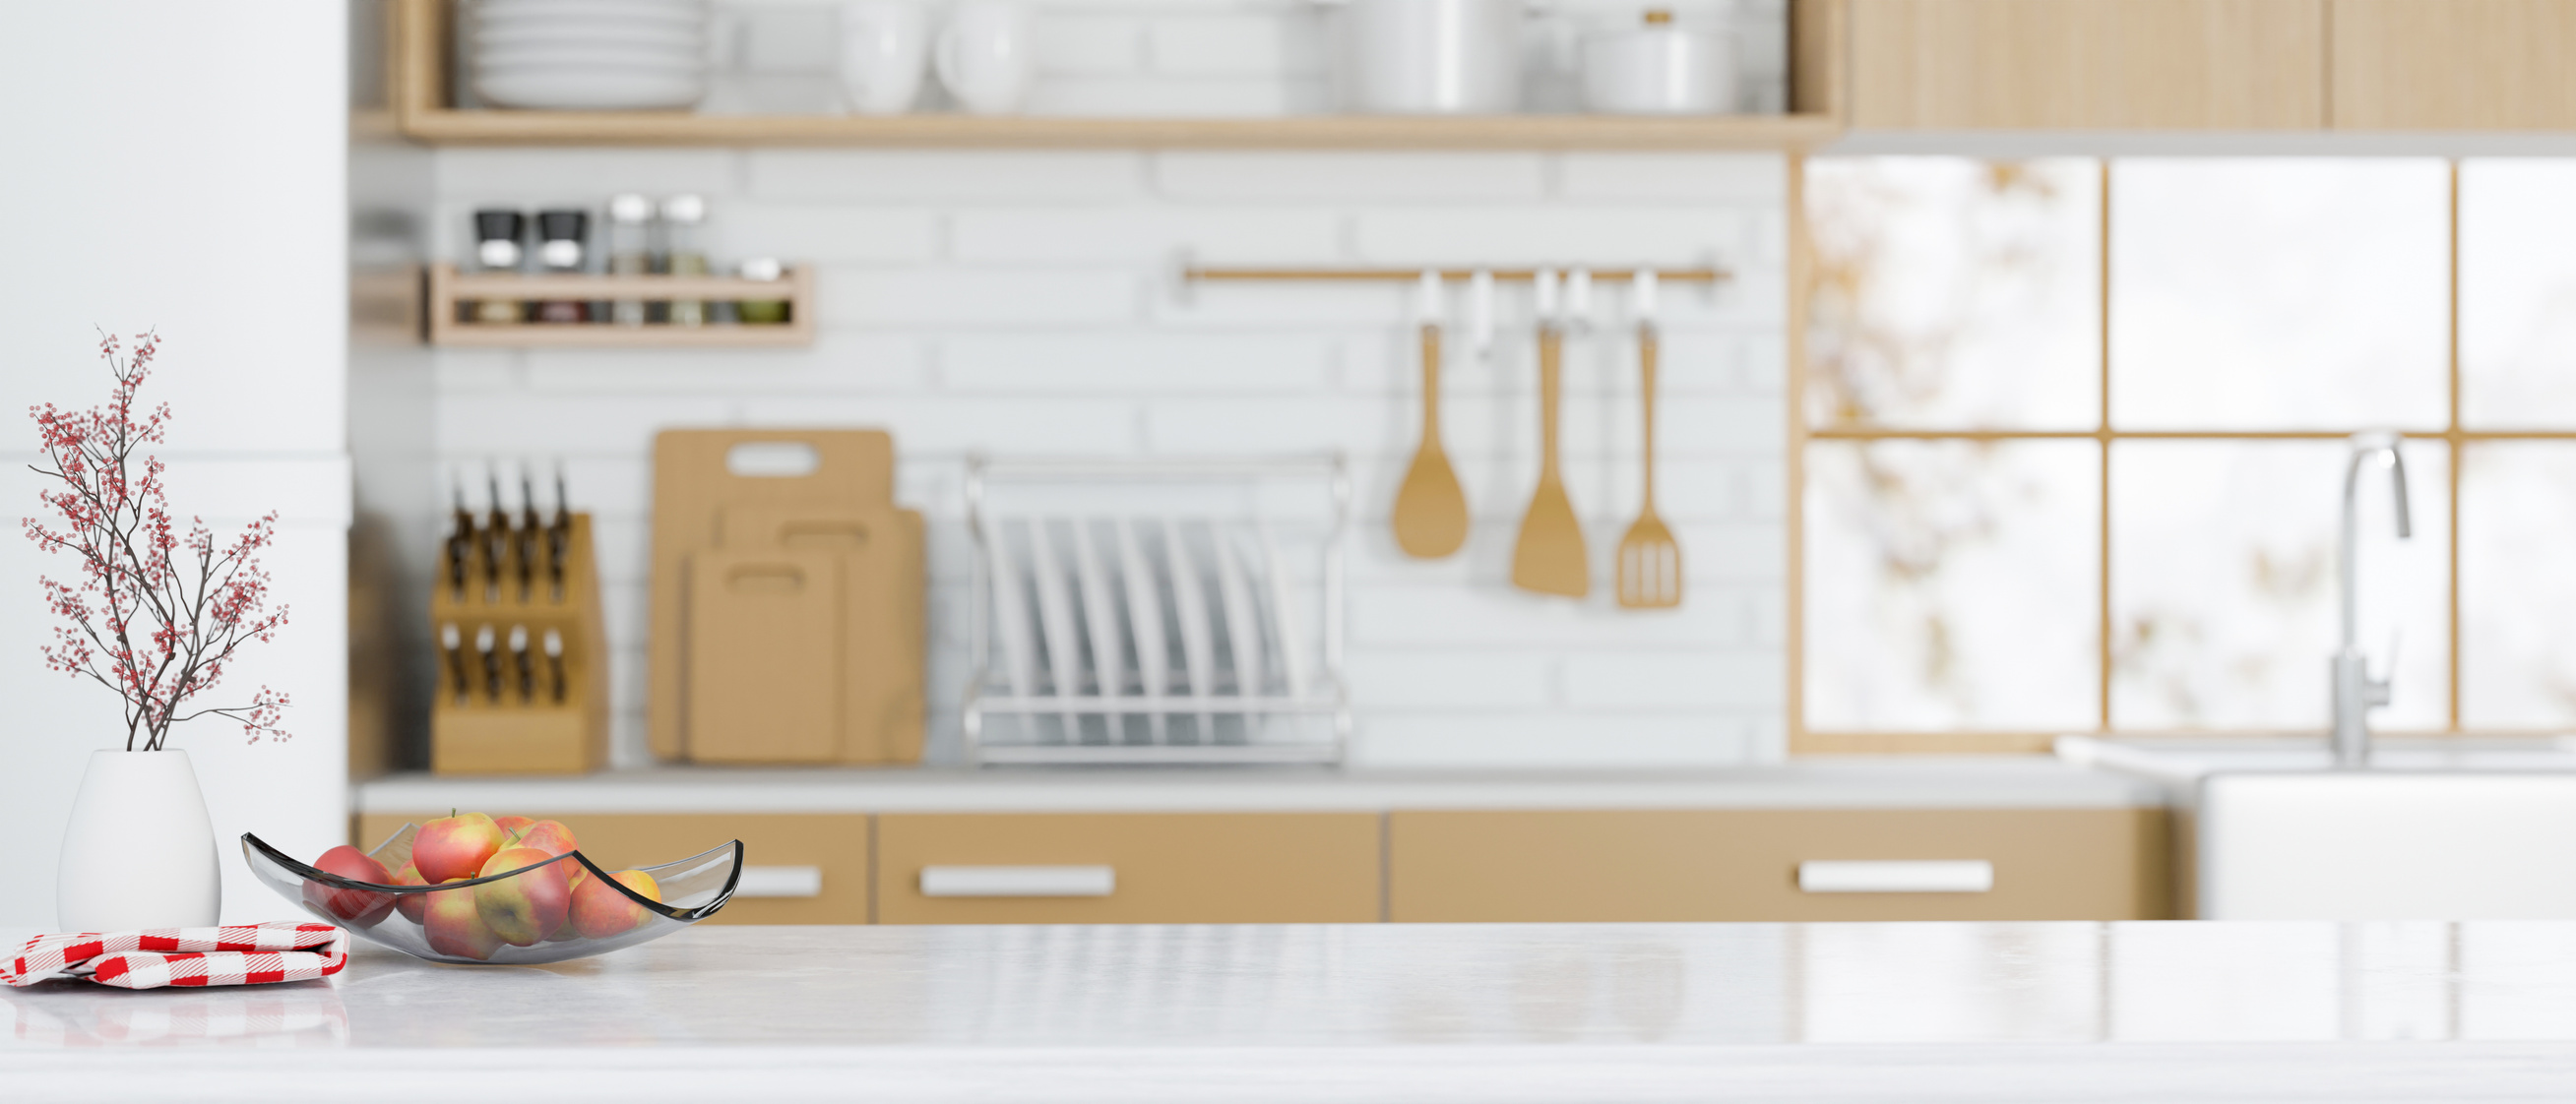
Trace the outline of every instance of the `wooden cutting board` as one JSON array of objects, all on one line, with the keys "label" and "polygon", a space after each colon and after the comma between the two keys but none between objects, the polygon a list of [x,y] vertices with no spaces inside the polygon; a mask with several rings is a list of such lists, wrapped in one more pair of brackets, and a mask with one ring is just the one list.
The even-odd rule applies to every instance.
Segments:
[{"label": "wooden cutting board", "polygon": [[[834,760],[849,763],[918,762],[925,734],[924,654],[927,642],[923,517],[916,511],[894,508],[840,509],[765,504],[726,508],[721,514],[719,540],[725,551],[746,553],[763,550],[827,554],[837,561],[840,583],[840,651],[836,675],[840,689],[841,741]],[[692,728],[692,753],[699,741]]]}]

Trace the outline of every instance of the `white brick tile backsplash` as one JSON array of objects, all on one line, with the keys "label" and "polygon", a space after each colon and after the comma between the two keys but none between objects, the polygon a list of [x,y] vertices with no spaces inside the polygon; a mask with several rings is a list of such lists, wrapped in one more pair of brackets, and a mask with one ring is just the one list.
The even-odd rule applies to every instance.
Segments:
[{"label": "white brick tile backsplash", "polygon": [[1274,78],[1285,75],[1322,75],[1328,60],[1322,21],[1293,10],[1279,13],[1235,13],[1154,19],[1145,36],[1150,67],[1157,73],[1187,76],[1229,75]]},{"label": "white brick tile backsplash", "polygon": [[1051,9],[1042,10],[1037,26],[1037,70],[1044,77],[1132,74],[1142,67],[1147,23],[1129,14]]},{"label": "white brick tile backsplash", "polygon": [[721,200],[739,188],[739,155],[732,150],[676,148],[554,148],[535,156],[522,150],[446,145],[433,153],[437,194],[443,206],[461,208],[492,203],[532,208],[555,203],[601,207],[613,193],[638,191],[657,196],[681,191],[706,194],[715,213],[722,213]]},{"label": "white brick tile backsplash", "polygon": [[1015,395],[1080,394],[1176,395],[1250,393],[1307,395],[1323,388],[1333,357],[1328,338],[1302,334],[1078,333],[969,334],[948,338],[941,345],[940,381],[948,390]]},{"label": "white brick tile backsplash", "polygon": [[1547,191],[1544,156],[1532,153],[1164,152],[1153,159],[1152,176],[1158,194],[1184,201],[1310,201],[1421,202],[1439,205],[1478,201],[1539,200]]},{"label": "white brick tile backsplash", "polygon": [[995,200],[1045,200],[1062,204],[1133,199],[1143,194],[1144,155],[1116,152],[911,151],[762,149],[745,153],[749,193],[763,201],[927,202],[961,204]]},{"label": "white brick tile backsplash", "polygon": [[[884,426],[898,439],[898,499],[930,516],[932,759],[955,761],[972,547],[960,516],[966,454],[1189,457],[1345,451],[1352,464],[1348,675],[1359,724],[1355,762],[1383,766],[1571,767],[1713,765],[1777,756],[1783,743],[1785,339],[1780,160],[1772,155],[897,151],[767,149],[745,151],[441,150],[441,218],[459,238],[473,200],[553,188],[584,195],[692,178],[716,200],[708,241],[722,261],[753,251],[819,263],[819,339],[800,350],[440,350],[433,356],[440,460],[453,468],[563,457],[577,505],[595,512],[613,643],[619,762],[640,764],[651,435],[664,426]],[[1444,379],[1444,433],[1475,518],[1467,548],[1444,561],[1414,561],[1393,548],[1386,513],[1419,434],[1419,375],[1407,289],[1398,285],[1175,284],[1176,258],[1229,266],[1564,261],[1699,263],[1713,253],[1737,278],[1711,295],[1674,287],[1665,299],[1658,503],[1684,547],[1690,589],[1682,609],[1640,615],[1615,608],[1611,556],[1640,499],[1636,362],[1618,295],[1605,287],[1602,332],[1569,345],[1564,415],[1565,477],[1586,529],[1596,593],[1580,603],[1527,595],[1508,587],[1511,548],[1536,470],[1537,409],[1525,290],[1506,295],[1493,359],[1473,360],[1455,335]],[[1048,25],[1077,27],[1045,64],[1060,87],[1308,73],[1294,54],[1313,14],[1285,0],[1101,0],[1050,12]],[[1303,508],[1273,504],[1271,515],[1292,532]]]},{"label": "white brick tile backsplash", "polygon": [[936,259],[942,246],[942,216],[936,209],[814,204],[762,204],[736,204],[710,218],[704,245],[717,265],[726,265],[747,256],[769,256],[798,261],[843,262],[916,262]]},{"label": "white brick tile backsplash", "polygon": [[1201,264],[1326,264],[1340,258],[1342,217],[1334,210],[1295,207],[1206,209],[1155,205],[1104,209],[1016,208],[967,209],[951,217],[951,249],[956,260],[970,262],[1010,262],[1119,261],[1169,265],[1185,251]]},{"label": "white brick tile backsplash", "polygon": [[1560,158],[1557,195],[1569,201],[1588,202],[1650,201],[1700,205],[1776,207],[1786,202],[1786,160],[1775,154],[1635,153],[1567,153]]},{"label": "white brick tile backsplash", "polygon": [[1159,77],[1090,77],[1042,79],[1032,91],[1026,113],[1039,116],[1076,117],[1207,118],[1270,117],[1318,111],[1321,107],[1321,85],[1256,78],[1201,77],[1178,81]]},{"label": "white brick tile backsplash", "polygon": [[1593,265],[1608,267],[1645,263],[1679,267],[1716,262],[1733,267],[1751,252],[1752,212],[1744,208],[1622,205],[1602,208],[1520,207],[1456,205],[1437,208],[1370,208],[1355,215],[1351,241],[1360,257],[1374,263],[1404,265]]},{"label": "white brick tile backsplash", "polygon": [[1757,709],[1781,707],[1785,694],[1785,665],[1777,652],[1755,649],[1724,651],[1587,652],[1566,656],[1562,661],[1566,704],[1574,708],[1617,711],[1712,707]]},{"label": "white brick tile backsplash", "polygon": [[817,271],[818,322],[823,325],[916,329],[933,326],[974,326],[1018,328],[1076,323],[1117,323],[1133,321],[1140,311],[1141,291],[1138,274],[1125,268],[926,268],[823,266]]}]

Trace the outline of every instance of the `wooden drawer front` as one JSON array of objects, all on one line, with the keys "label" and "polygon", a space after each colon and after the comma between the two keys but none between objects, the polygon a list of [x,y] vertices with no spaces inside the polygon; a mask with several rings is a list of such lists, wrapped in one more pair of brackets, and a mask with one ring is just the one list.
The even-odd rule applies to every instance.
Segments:
[{"label": "wooden drawer front", "polygon": [[2332,120],[2337,129],[2447,130],[2564,130],[2576,126],[2576,0],[2334,0],[2332,11]]},{"label": "wooden drawer front", "polygon": [[[1833,810],[1397,812],[1390,819],[1390,918],[1399,921],[1750,921],[2143,919],[2170,915],[2164,812],[2152,809],[2004,810]],[[1981,860],[1992,864],[1993,888],[1985,892],[1817,893],[1800,890],[1798,869],[1802,861]]]},{"label": "wooden drawer front", "polygon": [[[888,814],[878,818],[878,920],[883,923],[1144,923],[1371,922],[1380,919],[1381,818],[1374,814]],[[931,896],[923,894],[922,873],[929,866],[971,882],[1000,868],[1053,868],[1016,876],[1037,892],[1088,892],[1081,884],[1108,867],[1111,885],[1104,896]],[[1051,891],[1036,885],[1051,880],[1063,884]]]},{"label": "wooden drawer front", "polygon": [[[547,814],[532,810],[519,815],[557,819],[573,830],[586,856],[611,869],[675,861],[738,838],[745,848],[746,880],[734,899],[705,923],[760,924],[868,924],[869,818],[862,814]],[[359,847],[372,847],[406,822],[421,823],[447,814],[444,810],[420,814],[367,814],[360,816]],[[802,894],[806,888],[792,885],[807,867],[820,873],[819,891],[809,896],[753,896],[761,888]]]}]

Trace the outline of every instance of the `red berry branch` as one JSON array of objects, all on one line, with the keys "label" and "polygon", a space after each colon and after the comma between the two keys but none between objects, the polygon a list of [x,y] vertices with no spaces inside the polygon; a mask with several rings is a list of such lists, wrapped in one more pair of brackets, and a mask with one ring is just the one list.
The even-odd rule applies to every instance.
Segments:
[{"label": "red berry branch", "polygon": [[81,564],[78,585],[40,578],[47,604],[69,624],[55,626],[53,643],[42,648],[48,668],[98,682],[121,695],[130,750],[161,750],[173,725],[211,714],[240,722],[250,742],[289,737],[278,725],[290,698],[263,685],[246,705],[189,709],[190,703],[215,687],[242,644],[268,640],[287,620],[287,607],[265,608],[271,580],[254,555],[273,541],[277,514],[270,512],[221,547],[200,517],[181,533],[166,502],[163,463],[139,448],[162,443],[171,412],[165,402],[137,419],[137,396],[157,351],[158,336],[144,333],[129,358],[113,335],[102,335],[100,350],[117,384],[106,406],[85,411],[60,411],[50,404],[31,409],[49,467],[31,468],[62,483],[39,493],[62,527],[24,518],[26,535],[48,552],[70,552]]}]

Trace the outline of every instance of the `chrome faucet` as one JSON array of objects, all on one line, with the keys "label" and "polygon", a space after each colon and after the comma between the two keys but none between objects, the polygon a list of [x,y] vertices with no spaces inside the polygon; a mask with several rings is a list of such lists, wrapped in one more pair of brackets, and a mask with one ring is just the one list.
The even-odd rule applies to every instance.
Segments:
[{"label": "chrome faucet", "polygon": [[2398,435],[2390,433],[2362,433],[2349,438],[2352,448],[2343,488],[2338,568],[2341,624],[2340,646],[2331,659],[2332,726],[2331,747],[2336,768],[2357,769],[2368,766],[2370,737],[2366,712],[2390,702],[2390,678],[2370,676],[2366,657],[2357,646],[2356,547],[2356,503],[2358,482],[2365,463],[2383,458],[2392,478],[2397,534],[2402,540],[2411,537],[2406,478]]}]

